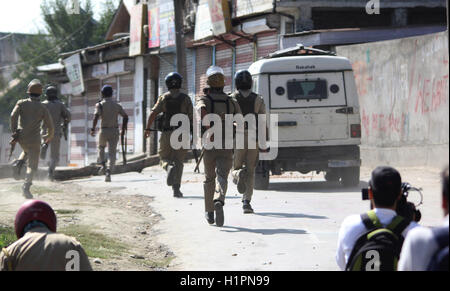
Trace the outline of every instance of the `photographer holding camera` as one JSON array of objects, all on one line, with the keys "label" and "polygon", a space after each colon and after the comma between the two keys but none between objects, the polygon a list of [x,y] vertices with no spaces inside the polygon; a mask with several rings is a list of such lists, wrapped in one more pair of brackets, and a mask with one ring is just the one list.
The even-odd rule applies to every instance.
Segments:
[{"label": "photographer holding camera", "polygon": [[[418,221],[420,217],[414,219],[414,217],[405,218],[399,215],[398,209],[405,208],[406,198],[404,186],[399,172],[393,168],[389,167],[378,167],[373,171],[367,192],[368,197],[371,201],[372,210],[361,215],[353,215],[346,218],[343,223],[339,232],[336,259],[337,263],[341,270],[353,271],[395,271],[397,268],[397,264],[404,238],[409,231],[418,225],[414,220]],[[419,214],[414,208],[411,212]]]},{"label": "photographer holding camera", "polygon": [[420,227],[410,232],[406,238],[402,251],[398,269],[402,271],[448,271],[449,256],[449,168],[447,167],[442,174],[442,206],[445,218],[441,226],[440,227],[430,228]]}]

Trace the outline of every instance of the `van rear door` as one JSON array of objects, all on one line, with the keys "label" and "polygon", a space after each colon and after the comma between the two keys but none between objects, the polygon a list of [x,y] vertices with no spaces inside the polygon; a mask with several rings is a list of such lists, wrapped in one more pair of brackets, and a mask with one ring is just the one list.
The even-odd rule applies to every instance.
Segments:
[{"label": "van rear door", "polygon": [[348,114],[352,113],[352,109],[347,107],[347,100],[344,75],[344,72],[327,72],[325,73],[281,74],[273,74],[269,75],[270,81],[270,102],[271,114],[278,114],[279,118],[279,142],[340,140],[349,138],[349,127]]}]

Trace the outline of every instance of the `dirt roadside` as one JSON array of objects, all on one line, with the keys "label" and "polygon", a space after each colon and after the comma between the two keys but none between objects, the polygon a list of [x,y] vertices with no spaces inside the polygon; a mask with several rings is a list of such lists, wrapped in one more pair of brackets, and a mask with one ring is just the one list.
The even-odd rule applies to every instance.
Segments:
[{"label": "dirt roadside", "polygon": [[[173,253],[164,246],[157,243],[152,228],[162,218],[157,214],[155,214],[150,206],[151,198],[130,193],[126,196],[122,195],[114,195],[115,191],[122,189],[107,186],[103,189],[93,189],[86,185],[80,186],[73,182],[56,183],[37,181],[32,188],[35,198],[45,201],[51,205],[57,213],[58,219],[58,231],[74,237],[81,242],[89,256],[94,270],[99,271],[137,271],[170,270],[170,264],[174,257]],[[0,226],[12,228],[14,224],[14,216],[21,204],[25,201],[21,194],[21,182],[10,179],[0,179]]]}]

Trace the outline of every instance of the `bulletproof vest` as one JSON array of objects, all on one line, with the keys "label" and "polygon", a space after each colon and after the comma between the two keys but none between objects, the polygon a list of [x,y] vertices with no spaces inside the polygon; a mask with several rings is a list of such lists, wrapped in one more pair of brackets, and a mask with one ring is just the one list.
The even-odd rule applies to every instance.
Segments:
[{"label": "bulletproof vest", "polygon": [[243,97],[240,93],[233,94],[238,103],[241,109],[243,115],[245,116],[249,114],[255,114],[256,116],[255,107],[255,103],[258,96],[256,94],[252,92],[247,98]]},{"label": "bulletproof vest", "polygon": [[186,97],[188,97],[188,96],[182,93],[178,93],[180,94],[175,98],[170,98],[170,93],[167,93],[165,101],[166,105],[166,110],[163,115],[162,126],[162,130],[165,131],[171,130],[175,130],[177,128],[171,126],[170,123],[171,120],[174,115],[182,113],[181,111],[181,107]]},{"label": "bulletproof vest", "polygon": [[[230,99],[224,92],[224,96],[228,97],[227,98],[223,100],[219,99],[216,99],[212,97],[209,94],[205,96],[210,100],[211,106],[211,112],[209,113],[217,114],[221,116],[222,120],[225,120],[225,115],[231,113],[231,103],[230,105],[231,101]],[[226,110],[225,112],[220,110],[218,105],[220,104],[224,104],[226,106]]]}]

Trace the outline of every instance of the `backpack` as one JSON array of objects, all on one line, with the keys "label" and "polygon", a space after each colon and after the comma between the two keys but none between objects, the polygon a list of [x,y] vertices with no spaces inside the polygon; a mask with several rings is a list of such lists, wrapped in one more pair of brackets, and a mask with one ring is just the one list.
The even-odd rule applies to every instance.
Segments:
[{"label": "backpack", "polygon": [[427,269],[429,271],[449,271],[449,227],[447,226],[445,227],[433,228],[433,235],[435,240],[438,245],[438,249],[433,256]]},{"label": "backpack", "polygon": [[396,216],[386,228],[382,226],[374,211],[373,210],[361,215],[361,218],[365,226],[368,231],[358,239],[352,252],[346,267],[346,271],[396,271],[399,258],[404,240],[402,233],[411,222],[400,216]]}]

